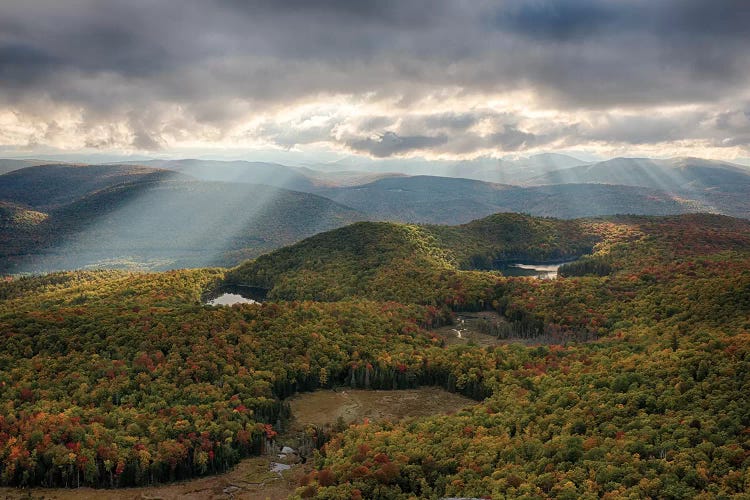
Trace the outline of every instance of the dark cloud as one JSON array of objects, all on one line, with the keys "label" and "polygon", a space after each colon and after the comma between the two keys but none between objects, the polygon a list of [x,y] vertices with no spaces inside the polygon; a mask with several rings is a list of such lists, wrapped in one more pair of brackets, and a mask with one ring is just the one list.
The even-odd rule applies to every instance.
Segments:
[{"label": "dark cloud", "polygon": [[671,34],[685,39],[699,37],[705,37],[724,40],[731,39],[747,42],[750,35],[750,4],[745,0],[718,0],[714,1],[696,0],[684,0],[679,2],[675,1],[668,2],[653,2],[659,11],[661,23]]},{"label": "dark cloud", "polygon": [[386,132],[376,138],[367,138],[358,140],[350,141],[347,145],[355,151],[366,153],[376,157],[386,157],[398,154],[406,153],[418,150],[428,150],[432,148],[446,143],[448,139],[445,135],[436,137],[420,136],[402,137],[393,132]]},{"label": "dark cloud", "polygon": [[491,142],[499,147],[502,151],[517,151],[531,148],[546,142],[543,138],[538,137],[534,134],[520,130],[514,126],[505,126],[501,132],[494,133],[490,137]]},{"label": "dark cloud", "polygon": [[[554,91],[559,96],[584,105],[589,94],[595,105],[650,99],[649,95],[677,100],[709,93],[683,78],[705,66],[730,81],[739,72],[748,75],[738,64],[747,60],[748,9],[745,2],[657,1],[622,2],[582,0],[505,2],[498,8],[481,2],[417,1],[404,2],[298,1],[293,2],[168,0],[156,3],[119,0],[58,2],[31,0],[0,6],[0,28],[10,34],[8,42],[29,51],[36,71],[50,87],[54,76],[67,70],[85,76],[108,71],[129,79],[147,79],[141,90],[181,98],[195,97],[199,86],[203,93],[217,92],[252,99],[286,99],[321,91],[363,92],[448,84],[479,89],[529,87]],[[695,38],[715,37],[722,42],[722,52],[696,51]],[[165,88],[179,78],[205,77],[208,87],[184,83]],[[490,12],[497,21],[488,32],[486,19]],[[599,92],[588,92],[591,86],[599,86]],[[454,65],[448,72],[445,63]]]},{"label": "dark cloud", "polygon": [[313,18],[332,17],[362,24],[399,25],[411,27],[428,23],[432,18],[440,16],[447,6],[446,2],[436,2],[432,0],[411,0],[407,3],[400,0],[381,0],[377,2],[342,0],[286,0],[282,2],[271,0],[220,0],[217,4],[242,13],[251,18],[266,17],[275,18],[280,15],[285,16],[302,16],[308,19]]},{"label": "dark cloud", "polygon": [[21,42],[0,45],[0,80],[6,84],[26,85],[37,79],[45,77],[53,69],[62,64],[59,60],[45,51]]},{"label": "dark cloud", "polygon": [[[746,136],[737,118],[722,121],[717,115],[747,98],[750,64],[750,3],[743,0],[508,0],[500,3],[487,0],[388,0],[373,2],[342,0],[164,0],[157,2],[138,0],[27,0],[0,3],[0,103],[21,114],[40,116],[38,101],[82,110],[84,131],[124,122],[135,147],[149,149],[165,140],[164,130],[184,130],[191,123],[218,129],[217,136],[252,114],[337,94],[396,103],[403,116],[359,117],[361,136],[338,139],[356,150],[379,156],[450,147],[460,150],[494,141],[498,147],[512,152],[563,140],[557,132],[536,132],[514,123],[500,123],[494,132],[480,136],[470,131],[485,116],[474,108],[430,113],[419,107],[423,99],[452,87],[468,97],[513,91],[529,91],[546,109],[608,113],[612,108],[642,112],[647,127],[636,128],[630,123],[604,123],[600,134],[588,133],[590,140],[636,144],[697,138],[695,127],[651,120],[650,107],[683,104],[703,106],[717,128],[724,126],[724,145]],[[304,144],[331,138],[336,123],[295,135],[293,131],[266,131],[284,145]],[[184,124],[154,112],[179,109]],[[697,139],[718,141],[716,130]],[[452,134],[468,133],[461,147]],[[552,129],[571,130],[571,123],[551,125]],[[92,138],[92,143],[108,145],[110,139]]]},{"label": "dark cloud", "polygon": [[622,10],[623,5],[599,1],[588,0],[584,1],[565,1],[549,2],[529,1],[509,2],[504,4],[494,17],[496,29],[509,31],[525,37],[548,40],[572,40],[599,33],[603,30],[612,28],[619,25],[634,21],[632,9]]},{"label": "dark cloud", "polygon": [[433,129],[445,129],[451,131],[464,131],[474,125],[480,120],[482,116],[475,113],[444,113],[436,115],[429,115],[422,120],[426,128]]}]

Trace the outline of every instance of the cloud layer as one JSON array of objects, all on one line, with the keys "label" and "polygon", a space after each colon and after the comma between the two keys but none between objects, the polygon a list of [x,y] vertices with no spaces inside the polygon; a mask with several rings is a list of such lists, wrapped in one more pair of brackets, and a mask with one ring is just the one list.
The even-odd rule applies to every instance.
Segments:
[{"label": "cloud layer", "polygon": [[693,152],[720,156],[747,155],[750,143],[750,5],[742,0],[626,0],[512,0],[500,2],[477,0],[424,0],[364,2],[337,0],[248,1],[244,0],[68,0],[30,0],[0,4],[0,146],[147,151],[195,147],[290,148],[324,147],[379,157],[406,155],[470,157],[475,155],[562,149],[589,149],[593,151]]}]

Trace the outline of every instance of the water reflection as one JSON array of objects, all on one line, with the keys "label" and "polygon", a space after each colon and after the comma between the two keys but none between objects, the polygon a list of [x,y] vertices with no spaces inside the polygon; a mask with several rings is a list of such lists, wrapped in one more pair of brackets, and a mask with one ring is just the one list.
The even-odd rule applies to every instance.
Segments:
[{"label": "water reflection", "polygon": [[266,298],[267,290],[255,287],[237,286],[223,286],[206,294],[203,298],[203,302],[208,305],[217,306],[229,306],[235,304],[255,304],[263,302]]},{"label": "water reflection", "polygon": [[539,279],[557,279],[559,267],[573,261],[567,261],[553,264],[526,264],[520,263],[507,265],[501,270],[504,276],[523,277],[535,277]]}]

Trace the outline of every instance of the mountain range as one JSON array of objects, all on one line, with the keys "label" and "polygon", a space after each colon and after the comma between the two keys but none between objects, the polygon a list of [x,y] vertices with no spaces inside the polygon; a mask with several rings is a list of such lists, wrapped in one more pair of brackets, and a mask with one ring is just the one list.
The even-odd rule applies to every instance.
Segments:
[{"label": "mountain range", "polygon": [[163,268],[226,264],[252,257],[322,231],[364,219],[365,215],[317,195],[256,184],[200,181],[172,171],[139,166],[77,166],[51,165],[24,169],[0,177],[0,241],[4,242],[2,249],[2,270],[7,272],[78,268],[97,263],[110,267],[132,267]]},{"label": "mountain range", "polygon": [[[0,166],[12,170],[0,176],[0,269],[4,272],[40,271],[97,265],[157,269],[191,266],[233,265],[325,230],[367,220],[430,224],[460,224],[501,212],[517,212],[562,219],[622,214],[667,215],[706,211],[750,219],[750,170],[740,165],[694,158],[664,160],[623,158],[587,163],[568,156],[551,154],[511,160],[481,159],[463,162],[385,161],[346,162],[296,167],[262,162],[195,160],[155,160],[114,164],[37,164],[38,160],[0,160]],[[451,175],[422,175],[432,165],[434,172]]]}]

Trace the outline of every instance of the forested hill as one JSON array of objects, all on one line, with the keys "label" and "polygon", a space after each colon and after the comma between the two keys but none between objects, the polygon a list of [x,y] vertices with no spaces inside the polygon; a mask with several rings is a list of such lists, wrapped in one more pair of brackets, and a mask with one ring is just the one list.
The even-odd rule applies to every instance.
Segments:
[{"label": "forested hill", "polygon": [[641,187],[582,183],[526,187],[489,183],[476,180],[422,175],[411,177],[392,177],[357,186],[318,188],[314,192],[361,211],[378,220],[441,224],[460,224],[498,212],[518,212],[541,216],[553,216],[563,218],[573,218],[622,214],[669,215],[710,210],[710,206],[687,197],[678,198],[661,190]]},{"label": "forested hill", "polygon": [[295,245],[281,249],[239,266],[228,274],[227,280],[232,283],[255,286],[270,289],[272,297],[291,299],[337,300],[352,296],[412,302],[433,302],[447,291],[440,289],[448,283],[444,278],[460,269],[495,269],[512,262],[552,262],[570,259],[589,252],[601,236],[591,232],[585,221],[571,221],[537,218],[519,214],[498,214],[462,226],[426,226],[389,223],[363,222],[314,236]]},{"label": "forested hill", "polygon": [[[608,275],[631,259],[623,249],[641,240],[667,242],[675,248],[702,244],[707,248],[722,246],[740,249],[750,241],[746,235],[750,222],[740,219],[702,214],[662,217],[620,216],[598,219],[559,220],[516,214],[498,214],[460,226],[430,226],[375,222],[363,222],[317,235],[291,246],[283,248],[242,264],[227,273],[225,282],[268,289],[271,298],[293,300],[337,300],[354,297],[434,304],[442,303],[448,298],[461,304],[475,303],[489,279],[488,274],[475,272],[476,280],[463,280],[457,277],[471,271],[501,269],[511,263],[550,263],[567,261],[585,256],[576,263],[563,266],[560,271],[568,275]],[[699,224],[702,228],[699,236],[692,234],[689,224]],[[694,239],[688,242],[681,241],[682,236]]]},{"label": "forested hill", "polygon": [[135,184],[143,182],[155,182],[167,180],[189,180],[190,177],[171,171],[135,165],[90,165],[47,164],[18,169],[0,176],[0,200],[13,202],[37,209],[46,210],[58,208],[101,190],[122,184]]},{"label": "forested hill", "polygon": [[92,266],[162,269],[214,265],[231,265],[318,233],[368,218],[364,214],[317,195],[254,184],[199,181],[174,172],[128,165],[90,166],[47,165],[22,169],[0,176],[0,240],[5,243],[0,250],[0,272],[45,272],[62,269],[76,269]]}]

